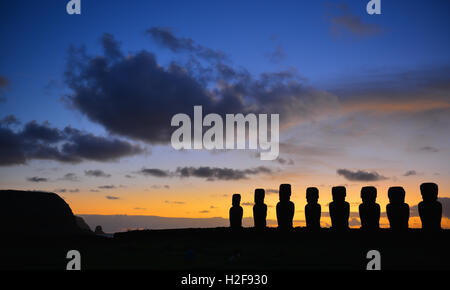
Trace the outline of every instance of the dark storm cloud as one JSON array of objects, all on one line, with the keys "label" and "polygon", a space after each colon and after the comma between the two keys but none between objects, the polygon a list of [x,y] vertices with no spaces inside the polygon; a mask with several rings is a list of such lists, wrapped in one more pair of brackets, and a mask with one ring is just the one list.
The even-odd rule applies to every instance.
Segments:
[{"label": "dark storm cloud", "polygon": [[[171,118],[178,113],[184,113],[193,116],[193,105],[202,105],[204,114],[213,112],[223,116],[227,113],[280,113],[281,124],[292,124],[299,120],[310,117],[318,110],[331,106],[337,99],[330,94],[307,87],[294,69],[273,73],[263,73],[256,78],[244,69],[237,69],[221,62],[207,62],[207,65],[197,60],[197,56],[192,56],[187,64],[171,63],[166,67],[159,65],[154,54],[145,50],[125,56],[115,53],[113,59],[105,52],[113,48],[115,52],[120,45],[108,36],[104,55],[90,56],[84,50],[71,49],[65,75],[66,84],[73,91],[67,100],[72,107],[87,116],[91,121],[103,125],[109,132],[155,144],[167,144],[174,129],[170,125]],[[152,28],[148,33],[160,39],[169,47],[176,52],[183,50],[197,50],[197,46],[188,39],[174,37],[172,33],[160,28]]]},{"label": "dark storm cloud", "polygon": [[335,35],[340,35],[343,33],[349,33],[354,35],[367,37],[379,34],[382,32],[382,28],[378,25],[373,23],[367,23],[362,20],[361,17],[352,13],[347,5],[343,4],[329,5],[333,10],[330,16],[330,28],[331,32]]},{"label": "dark storm cloud", "polygon": [[14,116],[9,116],[0,123],[0,166],[23,164],[32,159],[53,160],[61,162],[78,163],[84,160],[107,161],[115,160],[123,157],[137,154],[143,152],[142,148],[125,141],[115,138],[101,137],[69,127],[62,130],[50,127],[49,123],[38,124],[36,121],[27,122],[20,130],[12,130],[9,125],[18,123]]},{"label": "dark storm cloud", "polygon": [[272,173],[272,169],[262,166],[243,170],[227,168],[222,168],[205,166],[203,167],[177,167],[176,174],[182,178],[187,177],[191,177],[204,178],[209,181],[220,180],[234,180],[247,179],[249,175],[255,175],[263,173],[267,174]]},{"label": "dark storm cloud", "polygon": [[131,143],[117,139],[108,139],[104,137],[99,137],[89,133],[83,133],[79,130],[68,127],[66,127],[64,131],[67,135],[70,142],[63,144],[62,149],[62,153],[67,156],[71,156],[80,160],[85,159],[99,161],[109,161],[124,156],[134,155],[142,152],[142,148],[132,145]]},{"label": "dark storm cloud", "polygon": [[99,170],[85,170],[84,172],[86,176],[97,177],[104,177],[108,178],[112,176],[111,175],[104,172],[105,171]]},{"label": "dark storm cloud", "polygon": [[414,170],[410,170],[404,173],[406,174],[402,175],[407,177],[408,176],[418,175],[416,174],[418,173]]},{"label": "dark storm cloud", "polygon": [[113,35],[106,33],[101,37],[102,48],[103,46],[105,56],[112,60],[119,59],[123,57],[123,55],[120,49],[120,46],[118,42],[114,39]]},{"label": "dark storm cloud", "polygon": [[12,125],[19,125],[20,123],[20,121],[13,115],[9,115],[0,120],[0,125],[7,127],[11,126]]},{"label": "dark storm cloud", "polygon": [[153,27],[145,31],[154,41],[176,53],[181,52],[188,52],[193,53],[199,57],[206,59],[223,60],[227,58],[224,53],[220,51],[211,49],[195,43],[195,41],[190,38],[176,37],[171,28],[161,27]]},{"label": "dark storm cloud", "polygon": [[49,180],[46,178],[40,177],[34,176],[36,177],[31,177],[27,178],[27,181],[32,182],[38,183],[41,182],[46,182]]},{"label": "dark storm cloud", "polygon": [[5,128],[0,127],[0,165],[3,166],[7,165],[24,164],[27,159],[24,152],[23,147],[23,141],[19,135],[15,134],[11,129]]},{"label": "dark storm cloud", "polygon": [[61,131],[55,128],[50,128],[48,121],[41,125],[35,121],[31,121],[25,125],[21,133],[22,138],[26,140],[33,140],[51,143],[55,143],[64,139],[65,137]]},{"label": "dark storm cloud", "polygon": [[351,181],[377,181],[387,179],[387,178],[381,175],[376,172],[369,172],[361,170],[353,171],[345,169],[337,169],[337,174],[342,176],[348,180]]}]

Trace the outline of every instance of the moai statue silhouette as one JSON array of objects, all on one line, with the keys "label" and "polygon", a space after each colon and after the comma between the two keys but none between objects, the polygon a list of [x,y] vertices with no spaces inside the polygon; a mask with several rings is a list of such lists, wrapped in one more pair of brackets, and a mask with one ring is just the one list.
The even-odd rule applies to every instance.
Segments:
[{"label": "moai statue silhouette", "polygon": [[230,227],[233,229],[238,229],[242,227],[243,208],[240,205],[241,198],[240,194],[233,194],[232,199],[232,206],[229,211]]},{"label": "moai statue silhouette", "polygon": [[345,201],[346,193],[346,188],[343,186],[337,186],[332,188],[332,195],[333,201],[329,205],[329,211],[332,224],[332,228],[336,230],[343,230],[348,229],[349,225],[349,221],[350,207],[349,203]]},{"label": "moai statue silhouette", "polygon": [[441,203],[437,200],[438,194],[438,185],[434,183],[421,183],[420,189],[423,201],[418,204],[419,215],[422,223],[422,230],[441,230],[442,208]]},{"label": "moai statue silhouette", "polygon": [[291,191],[291,184],[281,184],[279,191],[279,201],[276,206],[276,210],[278,225],[278,229],[291,229],[293,226],[293,219],[295,208],[294,202],[290,201]]},{"label": "moai statue silhouette", "polygon": [[309,229],[318,229],[320,228],[321,206],[322,205],[318,204],[319,192],[317,188],[315,187],[308,187],[306,191],[306,195],[307,203],[305,207],[305,211],[306,227]]},{"label": "moai statue silhouette", "polygon": [[380,205],[376,203],[377,191],[376,187],[370,186],[365,186],[367,187],[362,187],[361,192],[361,196],[362,202],[359,206],[359,212],[361,223],[361,228],[365,230],[375,230],[379,229],[380,211]]},{"label": "moai statue silhouette", "polygon": [[391,230],[401,231],[408,229],[408,225],[410,210],[409,205],[405,203],[405,191],[403,187],[397,186],[395,187],[389,187],[388,192],[389,204],[386,206],[386,210]]},{"label": "moai statue silhouette", "polygon": [[265,190],[263,189],[257,188],[259,189],[255,189],[254,200],[255,203],[253,207],[254,224],[255,228],[260,229],[264,229],[266,226],[267,206],[264,202],[265,194]]}]

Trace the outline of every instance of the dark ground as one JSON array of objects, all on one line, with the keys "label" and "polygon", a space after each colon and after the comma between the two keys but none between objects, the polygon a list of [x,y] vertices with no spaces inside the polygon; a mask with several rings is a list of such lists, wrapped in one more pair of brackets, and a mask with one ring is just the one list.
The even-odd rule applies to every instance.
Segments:
[{"label": "dark ground", "polygon": [[420,230],[410,230],[402,234],[396,234],[384,229],[374,234],[368,234],[358,230],[350,230],[344,233],[337,233],[325,228],[318,232],[309,232],[303,228],[295,228],[292,232],[284,233],[270,227],[264,232],[257,232],[249,227],[239,232],[233,232],[228,228],[211,228],[206,229],[153,230],[135,231],[115,234],[114,239],[90,235],[71,237],[13,237],[2,237],[0,269],[42,269],[65,270],[67,262],[66,254],[69,250],[76,249],[81,253],[81,265],[84,270],[269,270],[328,270],[343,269],[364,270],[368,261],[366,255],[369,250],[375,249],[381,253],[381,268],[391,270],[450,270],[450,230],[432,234],[425,233]]}]

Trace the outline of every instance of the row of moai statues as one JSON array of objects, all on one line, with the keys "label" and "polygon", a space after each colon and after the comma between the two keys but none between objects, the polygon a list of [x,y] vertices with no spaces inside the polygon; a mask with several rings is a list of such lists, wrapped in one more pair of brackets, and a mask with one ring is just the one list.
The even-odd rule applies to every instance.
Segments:
[{"label": "row of moai statues", "polygon": [[[418,208],[423,230],[441,230],[442,207],[441,203],[437,200],[438,194],[438,186],[434,183],[422,183],[420,189],[423,201],[419,203]],[[410,207],[405,201],[405,190],[401,187],[398,186],[389,188],[388,192],[389,204],[385,207],[391,230],[407,230],[410,213]],[[362,202],[359,206],[359,213],[361,224],[361,228],[367,230],[374,230],[379,229],[380,213],[381,215],[380,205],[376,203],[377,193],[377,189],[372,186],[366,186],[361,188],[361,196]],[[329,212],[333,229],[341,230],[349,228],[350,204],[345,201],[346,193],[346,188],[343,186],[337,186],[332,188],[332,197],[333,201],[329,204]],[[276,211],[278,226],[281,229],[289,229],[293,227],[293,220],[295,209],[294,203],[290,201],[291,193],[291,184],[281,184],[279,190],[279,201],[276,206]],[[316,187],[309,187],[306,191],[306,195],[307,203],[305,207],[305,213],[306,227],[309,229],[320,229],[321,206],[318,202],[319,192]],[[266,227],[267,206],[264,202],[265,194],[265,189],[256,189],[254,197],[253,215],[255,228],[261,229]],[[232,206],[229,211],[230,225],[231,228],[242,228],[243,209],[240,205],[241,198],[240,194],[234,194],[232,198]]]}]

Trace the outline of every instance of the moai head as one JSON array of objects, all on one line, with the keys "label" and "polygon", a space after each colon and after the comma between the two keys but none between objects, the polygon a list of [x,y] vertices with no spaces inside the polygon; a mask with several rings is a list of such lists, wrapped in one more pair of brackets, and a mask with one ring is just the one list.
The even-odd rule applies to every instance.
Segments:
[{"label": "moai head", "polygon": [[255,189],[255,191],[254,200],[255,204],[263,204],[264,202],[265,195],[265,191],[264,189],[258,188],[259,189]]},{"label": "moai head", "polygon": [[361,188],[361,198],[364,204],[365,203],[375,203],[376,201],[377,194],[377,190],[375,187],[371,186],[366,186]]},{"label": "moai head", "polygon": [[282,201],[288,201],[290,200],[291,192],[291,185],[289,184],[282,184],[280,185],[279,194],[279,200]]},{"label": "moai head", "polygon": [[235,206],[239,206],[240,204],[241,199],[241,195],[239,194],[233,194],[232,199],[232,205]]},{"label": "moai head", "polygon": [[404,203],[405,197],[405,191],[403,187],[397,186],[395,187],[390,187],[388,190],[388,194],[389,202],[395,204],[399,204]]},{"label": "moai head", "polygon": [[438,185],[434,183],[423,183],[420,185],[420,189],[423,201],[428,202],[436,201],[438,196]]},{"label": "moai head", "polygon": [[308,187],[306,191],[306,198],[308,203],[315,204],[318,202],[319,194],[319,192],[317,188],[315,187]]},{"label": "moai head", "polygon": [[332,197],[334,202],[343,202],[345,201],[346,193],[346,188],[343,186],[336,186],[332,188]]}]

